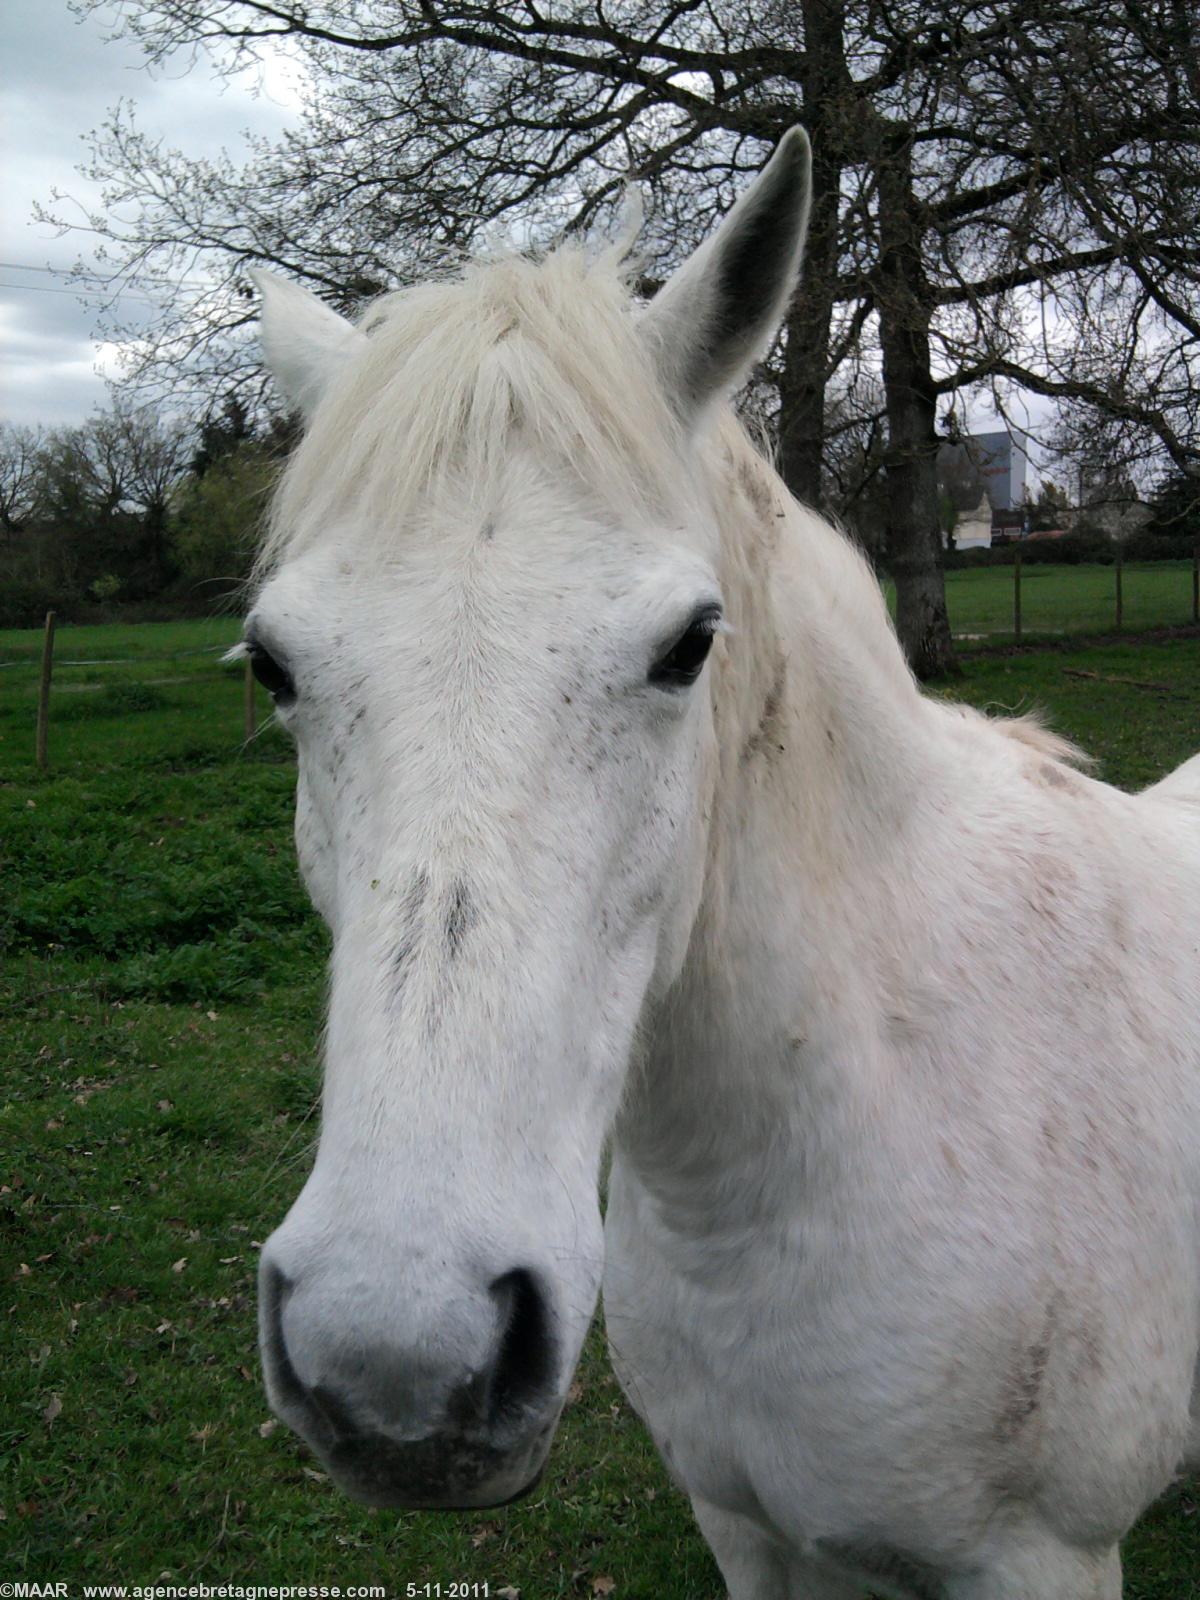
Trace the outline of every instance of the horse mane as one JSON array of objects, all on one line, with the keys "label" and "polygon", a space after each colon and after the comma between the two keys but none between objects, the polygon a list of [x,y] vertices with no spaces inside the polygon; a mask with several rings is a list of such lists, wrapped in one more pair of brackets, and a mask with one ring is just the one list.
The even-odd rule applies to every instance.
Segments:
[{"label": "horse mane", "polygon": [[336,523],[340,540],[352,513],[357,550],[386,557],[437,481],[448,474],[486,494],[518,433],[570,468],[587,490],[618,515],[635,507],[665,513],[688,498],[684,440],[637,333],[634,303],[620,268],[624,245],[598,255],[569,242],[537,260],[515,254],[470,262],[460,276],[389,293],[370,306],[360,324],[369,336],[363,350],[331,383],[280,481],[258,558],[258,576],[308,547]]},{"label": "horse mane", "polygon": [[1045,759],[1086,772],[1097,765],[1096,760],[1073,742],[1058,734],[1046,725],[1044,712],[1034,708],[1018,715],[999,716],[964,704],[937,702],[942,709],[974,726],[981,726],[1031,750]]},{"label": "horse mane", "polygon": [[988,720],[1009,737],[1033,749],[1038,754],[1066,765],[1086,770],[1096,764],[1092,757],[1071,741],[1051,730],[1044,721],[1044,714],[1036,709],[1019,715]]}]

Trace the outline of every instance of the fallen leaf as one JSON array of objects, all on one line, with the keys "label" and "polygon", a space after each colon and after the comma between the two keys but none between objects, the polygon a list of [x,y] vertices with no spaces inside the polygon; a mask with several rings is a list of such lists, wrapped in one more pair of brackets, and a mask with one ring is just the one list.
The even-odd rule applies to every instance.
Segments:
[{"label": "fallen leaf", "polygon": [[43,1419],[46,1424],[52,1424],[61,1413],[63,1408],[62,1400],[57,1394],[53,1394],[43,1413]]},{"label": "fallen leaf", "polygon": [[592,1580],[591,1591],[593,1595],[604,1597],[612,1594],[616,1589],[615,1580],[609,1575],[598,1575]]},{"label": "fallen leaf", "polygon": [[470,1537],[472,1546],[477,1549],[490,1539],[496,1536],[499,1530],[497,1524],[492,1522],[480,1524],[472,1533]]},{"label": "fallen leaf", "polygon": [[173,1263],[171,1270],[177,1274],[182,1273],[187,1264],[188,1258],[182,1257]]},{"label": "fallen leaf", "polygon": [[276,1429],[278,1424],[274,1419],[268,1419],[259,1425],[258,1430],[260,1437],[266,1438],[271,1436]]},{"label": "fallen leaf", "polygon": [[162,1099],[157,1102],[157,1109],[161,1112],[166,1113],[174,1109],[173,1103],[168,1099]]},{"label": "fallen leaf", "polygon": [[214,1010],[210,1010],[206,1012],[207,1020],[215,1022],[218,1018],[218,1013]]},{"label": "fallen leaf", "polygon": [[499,1588],[496,1592],[499,1600],[520,1600],[520,1589],[512,1586],[506,1586]]},{"label": "fallen leaf", "polygon": [[568,1407],[578,1403],[583,1394],[583,1384],[577,1380],[572,1382],[568,1389],[565,1402]]}]

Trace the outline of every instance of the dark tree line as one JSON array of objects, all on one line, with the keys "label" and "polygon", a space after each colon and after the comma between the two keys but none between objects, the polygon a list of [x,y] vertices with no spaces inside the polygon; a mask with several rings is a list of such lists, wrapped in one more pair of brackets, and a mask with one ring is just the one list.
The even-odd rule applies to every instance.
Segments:
[{"label": "dark tree line", "polygon": [[257,429],[236,396],[197,429],[121,400],[75,427],[43,430],[0,423],[0,624],[33,625],[49,607],[72,619],[100,607],[163,604],[175,611],[192,606],[205,611],[246,577],[264,501],[288,440],[284,431]]},{"label": "dark tree line", "polygon": [[1200,102],[1195,13],[1187,0],[1037,0],[930,7],[908,0],[680,0],[504,0],[127,0],[123,23],[153,58],[200,44],[228,67],[281,42],[301,55],[310,89],[302,125],[277,144],[259,143],[248,163],[192,161],[144,137],[122,108],[95,139],[93,162],[112,203],[92,224],[105,240],[114,275],[158,285],[165,309],[146,372],[189,372],[199,386],[247,379],[249,356],[235,334],[253,316],[242,268],[261,261],[307,281],[343,309],[486,242],[492,229],[538,238],[603,222],[632,176],[649,191],[645,287],[700,238],[790,124],[803,120],[814,143],[816,189],[804,278],[759,389],[775,419],[782,472],[797,495],[860,523],[874,518],[898,589],[900,638],[919,673],[944,671],[953,661],[940,567],[938,430],[966,393],[988,388],[1002,413],[1023,390],[1055,404],[1059,441],[1102,436],[1108,457],[1143,475],[1164,461],[1189,483],[1200,473]]}]

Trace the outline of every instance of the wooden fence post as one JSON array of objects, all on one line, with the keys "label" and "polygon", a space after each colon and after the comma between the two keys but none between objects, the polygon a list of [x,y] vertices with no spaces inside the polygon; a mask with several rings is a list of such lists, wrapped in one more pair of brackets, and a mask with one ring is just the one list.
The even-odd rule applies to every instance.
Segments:
[{"label": "wooden fence post", "polygon": [[243,696],[244,716],[244,737],[247,742],[254,738],[256,727],[255,681],[250,660],[246,658],[244,665],[244,692]]},{"label": "wooden fence post", "polygon": [[49,707],[56,615],[54,611],[48,611],[45,619],[44,636],[37,710],[36,739],[36,764],[39,770],[45,771],[48,764],[48,737]]},{"label": "wooden fence post", "polygon": [[1014,634],[1017,641],[1021,641],[1022,633],[1021,588],[1021,546],[1018,541],[1014,546]]},{"label": "wooden fence post", "polygon": [[1200,535],[1196,535],[1193,549],[1192,586],[1192,619],[1194,623],[1200,623]]},{"label": "wooden fence post", "polygon": [[1116,604],[1115,617],[1116,628],[1120,631],[1123,621],[1123,540],[1118,539],[1116,547],[1115,570],[1115,600]]}]

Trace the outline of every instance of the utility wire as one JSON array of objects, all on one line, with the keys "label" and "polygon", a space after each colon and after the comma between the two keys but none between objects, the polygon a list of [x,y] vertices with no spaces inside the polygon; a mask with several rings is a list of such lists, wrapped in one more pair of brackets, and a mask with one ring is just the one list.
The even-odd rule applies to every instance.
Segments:
[{"label": "utility wire", "polygon": [[[76,269],[72,268],[60,268],[52,266],[4,261],[0,261],[0,270],[16,270],[24,272],[37,272],[62,277],[71,275]],[[173,283],[184,286],[202,288],[210,286],[203,280],[191,278],[173,279]],[[147,284],[156,281],[139,276],[130,276],[125,281],[135,284]]]},{"label": "utility wire", "polygon": [[92,291],[76,288],[61,288],[43,285],[14,283],[0,279],[0,289],[9,289],[25,292],[35,292],[52,293],[85,299],[101,300],[116,299],[132,299],[151,307],[157,306],[157,302],[143,295],[131,294],[126,291],[115,291],[111,294],[105,291]]}]

